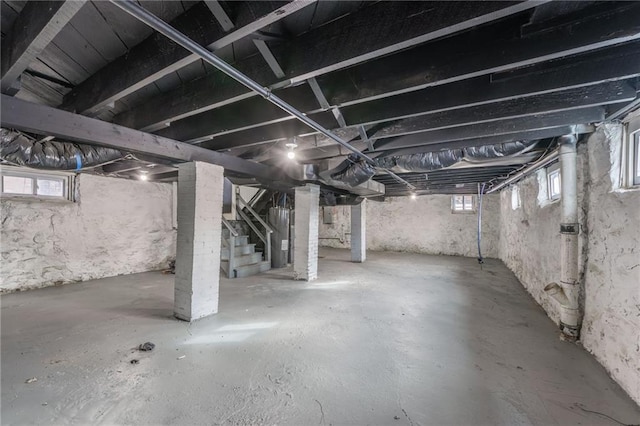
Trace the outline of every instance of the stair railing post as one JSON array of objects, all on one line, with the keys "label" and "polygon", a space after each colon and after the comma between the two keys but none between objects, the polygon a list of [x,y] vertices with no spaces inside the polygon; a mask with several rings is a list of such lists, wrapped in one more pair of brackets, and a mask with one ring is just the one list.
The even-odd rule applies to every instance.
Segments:
[{"label": "stair railing post", "polygon": [[[236,194],[237,209],[236,210],[240,216],[241,216],[256,233],[265,244],[265,260],[271,263],[271,233],[273,233],[273,229],[264,221],[252,207],[248,205],[246,201],[240,195],[239,191],[237,191]],[[246,208],[249,213],[253,215],[258,222],[264,227],[265,231],[264,236],[260,233],[242,211],[243,208]]]},{"label": "stair railing post", "polygon": [[229,242],[228,271],[228,278],[232,279],[233,277],[234,279],[235,257],[235,236],[232,234],[230,234]]}]

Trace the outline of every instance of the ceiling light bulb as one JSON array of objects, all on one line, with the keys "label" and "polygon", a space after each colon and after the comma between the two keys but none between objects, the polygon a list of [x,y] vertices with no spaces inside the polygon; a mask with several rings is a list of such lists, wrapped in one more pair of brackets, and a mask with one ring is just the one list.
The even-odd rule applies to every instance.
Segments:
[{"label": "ceiling light bulb", "polygon": [[294,159],[295,157],[295,152],[291,150],[287,152],[287,157],[290,159]]},{"label": "ceiling light bulb", "polygon": [[414,193],[411,194],[411,199],[413,200],[417,199],[417,195]]},{"label": "ceiling light bulb", "polygon": [[139,177],[139,179],[143,181],[147,181],[148,179],[148,175],[146,174],[140,174]]}]

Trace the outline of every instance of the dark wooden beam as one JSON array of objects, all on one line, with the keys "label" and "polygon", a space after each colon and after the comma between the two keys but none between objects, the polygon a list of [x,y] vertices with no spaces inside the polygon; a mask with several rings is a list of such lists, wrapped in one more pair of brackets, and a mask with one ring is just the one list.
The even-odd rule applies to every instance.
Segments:
[{"label": "dark wooden beam", "polygon": [[376,151],[413,147],[445,142],[480,138],[491,136],[513,134],[563,126],[593,123],[604,120],[604,107],[592,107],[573,110],[485,123],[479,124],[473,124],[447,129],[441,129],[414,133],[394,138],[380,139],[375,142]]},{"label": "dark wooden beam", "polygon": [[[244,128],[255,127],[255,118],[268,120],[271,124],[292,119],[292,117],[276,106],[260,97],[255,97],[233,103],[227,106],[213,110],[207,111],[199,115],[188,117],[182,120],[172,122],[171,125],[155,132],[157,134],[191,143],[203,141],[211,138],[211,134],[222,134]],[[281,98],[301,111],[319,110],[319,106],[313,95],[311,88],[306,85],[295,86],[281,90],[278,94]],[[335,125],[335,121],[331,122],[331,126]]]},{"label": "dark wooden beam", "polygon": [[[411,133],[456,127],[544,114],[581,108],[617,103],[623,100],[631,101],[636,98],[636,91],[627,81],[623,80],[576,88],[529,97],[524,101],[516,98],[506,101],[429,113],[400,120],[393,116],[396,112],[392,109],[387,111],[389,124],[369,137],[375,139],[395,137]],[[290,120],[274,124],[222,135],[199,145],[207,148],[219,150],[283,139],[311,132],[308,127],[297,121]],[[337,127],[329,111],[309,115],[314,119],[318,119],[327,127]],[[583,124],[582,122],[562,124]]]},{"label": "dark wooden beam", "polygon": [[234,28],[235,26],[233,22],[224,9],[218,0],[205,0],[204,2],[216,19],[224,31],[227,32]]},{"label": "dark wooden beam", "polygon": [[49,107],[23,101],[13,97],[2,95],[0,121],[2,126],[40,134],[50,135],[63,139],[115,148],[128,152],[136,152],[179,161],[201,161],[219,165],[229,172],[239,175],[256,177],[264,181],[292,181],[279,170],[257,163],[154,135]]},{"label": "dark wooden beam", "polygon": [[317,82],[324,88],[328,99],[334,105],[346,106],[353,102],[361,102],[404,92],[463,80],[486,74],[511,70],[640,39],[640,3],[635,1],[621,4],[614,3],[608,12],[588,17],[533,37],[512,39],[507,41],[495,40],[499,35],[494,34],[491,27],[434,42],[341,71],[320,77]]},{"label": "dark wooden beam", "polygon": [[[583,87],[530,97],[524,101],[517,99],[491,104],[475,106],[467,108],[429,114],[403,119],[377,132],[374,138],[379,139],[428,130],[448,129],[465,125],[476,125],[493,121],[506,120],[565,111],[571,111],[580,108],[594,107],[617,103],[623,100],[630,101],[636,98],[636,89],[626,81],[618,81],[594,86]],[[572,124],[583,124],[581,121]]]},{"label": "dark wooden beam", "polygon": [[[540,4],[532,1],[518,2],[472,2],[376,2],[348,15],[272,48],[273,55],[286,73],[287,83],[302,82],[306,79],[385,55],[518,13]],[[253,96],[247,89],[228,78],[213,75],[188,84],[151,100],[143,107],[115,117],[115,122],[130,127],[147,130],[156,130],[166,123]],[[263,86],[281,87],[269,66],[258,55],[237,62],[233,65]],[[370,31],[375,26],[377,31]]]},{"label": "dark wooden beam", "polygon": [[[66,96],[62,108],[84,114],[93,114],[103,107],[153,82],[198,60],[198,56],[189,52],[158,33],[155,33],[121,57],[106,66],[84,82]],[[241,39],[313,3],[312,1],[303,2],[267,1],[254,2],[250,1],[241,1],[233,4],[236,9],[236,30],[225,33],[216,19],[204,3],[196,5],[172,21],[171,25],[197,42],[214,51]]]},{"label": "dark wooden beam", "polygon": [[102,167],[103,172],[108,173],[121,173],[141,169],[146,165],[142,162],[135,160],[123,160],[112,163],[104,165]]},{"label": "dark wooden beam", "polygon": [[611,81],[628,79],[640,76],[640,42],[633,42],[595,52],[543,63],[511,72],[487,75],[437,86],[362,103],[356,103],[340,108],[348,125],[371,124],[386,120],[390,117],[389,111],[393,111],[392,116],[398,118],[438,112],[519,99],[523,102],[528,102],[527,98],[575,88],[592,86]]},{"label": "dark wooden beam", "polygon": [[[640,75],[640,42],[633,42],[590,53],[535,65],[516,72],[507,72],[496,75],[487,75],[384,98],[342,107],[340,111],[348,126],[376,123],[392,119],[445,111],[551,93],[565,89],[592,86],[602,82],[626,79]],[[219,148],[226,147],[214,137],[236,130],[268,125],[291,119],[287,113],[258,97],[254,97],[174,122],[170,128],[159,130],[158,134],[180,140],[195,143],[214,138],[212,144]],[[312,86],[305,85],[282,90],[278,92],[297,108],[309,114],[320,109],[329,109],[328,102],[313,102]],[[247,133],[241,136],[248,144]]]},{"label": "dark wooden beam", "polygon": [[84,3],[79,1],[54,1],[48,0],[27,2],[10,31],[2,40],[1,47],[1,79],[0,84],[2,93],[8,93],[15,84],[20,76],[27,68],[80,9]]}]

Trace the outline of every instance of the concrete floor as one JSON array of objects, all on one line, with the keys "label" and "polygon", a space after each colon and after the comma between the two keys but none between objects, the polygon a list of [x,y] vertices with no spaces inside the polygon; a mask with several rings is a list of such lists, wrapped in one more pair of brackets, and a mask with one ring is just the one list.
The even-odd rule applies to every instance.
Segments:
[{"label": "concrete floor", "polygon": [[[290,270],[280,270],[241,280],[222,280],[219,314],[190,325],[172,318],[173,275],[145,273],[2,296],[2,424],[65,423],[148,424],[437,425],[616,424],[609,419],[580,409],[603,412],[625,423],[640,423],[640,410],[608,376],[602,367],[581,347],[559,340],[556,328],[501,262],[489,259],[482,272],[474,259],[391,253],[370,253],[366,264],[351,264],[347,250],[322,250],[318,282],[292,282]],[[136,345],[149,340],[158,346],[150,353],[137,352]],[[36,376],[34,384],[24,381]]]}]

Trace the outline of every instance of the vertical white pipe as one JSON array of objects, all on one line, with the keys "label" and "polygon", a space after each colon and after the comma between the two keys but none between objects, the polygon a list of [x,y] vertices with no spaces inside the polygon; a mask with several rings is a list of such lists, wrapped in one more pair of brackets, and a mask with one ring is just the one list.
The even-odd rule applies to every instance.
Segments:
[{"label": "vertical white pipe", "polygon": [[577,188],[577,162],[576,145],[577,139],[575,134],[561,137],[559,141],[560,147],[561,189],[561,267],[560,276],[561,286],[566,298],[561,305],[561,327],[564,334],[572,338],[577,338],[581,321],[579,309],[579,251],[578,242],[579,234]]}]

